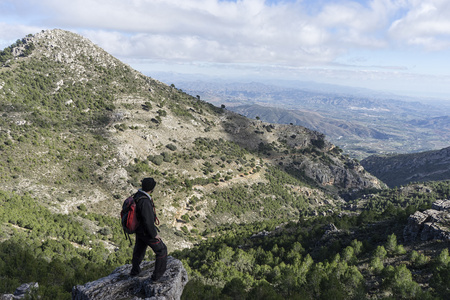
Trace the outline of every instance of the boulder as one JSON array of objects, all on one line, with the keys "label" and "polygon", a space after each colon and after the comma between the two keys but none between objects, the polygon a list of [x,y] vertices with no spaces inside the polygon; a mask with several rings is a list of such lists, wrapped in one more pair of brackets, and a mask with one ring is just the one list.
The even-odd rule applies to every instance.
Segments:
[{"label": "boulder", "polygon": [[156,283],[150,279],[154,269],[154,261],[144,261],[141,265],[142,270],[140,276],[133,277],[129,276],[131,269],[131,264],[119,267],[113,271],[110,275],[95,281],[73,287],[72,292],[72,300],[86,300],[131,299],[136,300],[140,299],[157,300],[171,300],[180,299],[184,288],[188,280],[187,272],[180,261],[170,256],[168,256],[167,269],[164,275]]},{"label": "boulder", "polygon": [[413,214],[409,216],[407,225],[404,229],[403,235],[405,242],[411,242],[419,238],[423,241],[437,239],[450,241],[450,200],[439,200],[432,204],[432,208],[421,212],[417,211]]},{"label": "boulder", "polygon": [[321,238],[316,242],[314,251],[319,251],[321,247],[330,247],[335,241],[339,241],[343,239],[345,236],[349,234],[349,232],[342,230],[338,229],[335,224],[331,223],[330,223],[322,227],[325,231]]},{"label": "boulder", "polygon": [[17,288],[14,294],[6,294],[0,295],[0,300],[14,300],[25,299],[26,296],[31,292],[38,289],[40,285],[36,282],[31,282],[33,283],[27,283],[23,284]]},{"label": "boulder", "polygon": [[432,204],[432,209],[439,211],[445,211],[450,212],[450,200],[438,200]]}]

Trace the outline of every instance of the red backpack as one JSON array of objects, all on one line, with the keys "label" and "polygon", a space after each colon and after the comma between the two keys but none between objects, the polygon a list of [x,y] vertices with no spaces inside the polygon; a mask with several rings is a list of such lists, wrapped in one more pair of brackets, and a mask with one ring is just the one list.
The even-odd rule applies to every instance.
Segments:
[{"label": "red backpack", "polygon": [[136,202],[140,200],[138,199],[134,200],[134,196],[130,196],[124,201],[120,215],[121,217],[121,222],[125,236],[130,240],[130,245],[132,244],[131,239],[128,234],[134,234],[139,224],[139,221],[137,220],[136,209]]},{"label": "red backpack", "polygon": [[[147,196],[143,196],[137,199],[134,199],[135,195],[129,197],[124,201],[120,215],[121,217],[121,222],[124,233],[130,242],[130,245],[132,245],[131,239],[129,235],[134,234],[136,230],[139,225],[139,221],[137,220],[136,209],[136,203],[141,199]],[[153,200],[150,198],[154,213],[156,225],[159,225],[159,221],[157,217],[156,218],[156,213],[154,205]]]}]

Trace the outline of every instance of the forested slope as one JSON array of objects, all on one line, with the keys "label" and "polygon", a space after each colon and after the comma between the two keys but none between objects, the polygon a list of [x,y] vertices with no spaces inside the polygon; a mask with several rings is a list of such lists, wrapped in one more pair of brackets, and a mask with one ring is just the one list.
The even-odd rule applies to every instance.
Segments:
[{"label": "forested slope", "polygon": [[[271,283],[270,288],[284,296],[285,290],[275,279],[294,258],[284,253],[272,262],[254,261],[263,271],[230,270],[227,277],[215,277],[223,266],[248,249],[251,257],[259,247],[268,253],[276,244],[231,242],[226,250],[228,258],[208,257],[208,264],[217,271],[206,270],[195,258],[203,259],[197,252],[217,251],[216,244],[238,235],[245,239],[262,229],[271,230],[283,223],[281,235],[291,233],[305,250],[297,247],[293,251],[302,256],[295,266],[300,266],[309,251],[314,265],[339,252],[340,247],[317,258],[302,235],[319,234],[324,220],[337,223],[341,216],[351,215],[351,220],[357,220],[359,215],[370,220],[360,224],[371,224],[379,221],[374,208],[383,207],[397,193],[375,196],[386,186],[375,177],[367,173],[361,165],[327,140],[323,134],[299,126],[272,124],[249,119],[191,96],[173,86],[165,85],[130,68],[81,36],[61,30],[50,30],[28,36],[2,51],[0,57],[0,105],[2,112],[0,123],[0,204],[0,278],[0,293],[13,291],[20,283],[35,281],[40,283],[39,295],[44,299],[68,299],[72,286],[104,276],[117,266],[130,262],[131,250],[120,230],[118,216],[123,200],[138,188],[142,177],[153,176],[158,183],[154,195],[158,216],[162,224],[161,233],[171,252],[184,259],[195,284],[223,295],[228,293],[223,287],[233,279],[240,280],[244,277],[245,293],[258,287],[263,279]],[[405,215],[402,207],[407,203],[416,209],[425,207],[438,197],[448,197],[448,181],[444,187],[438,184],[425,194],[426,201],[408,197],[388,216]],[[365,277],[354,283],[358,293],[368,289]],[[311,293],[300,286],[294,293]],[[350,297],[352,292],[345,288],[342,295]],[[279,242],[288,252],[292,252],[285,243]],[[204,271],[210,278],[199,276]]]},{"label": "forested slope", "polygon": [[[408,216],[415,211],[427,209],[437,199],[450,199],[450,181],[423,185],[412,185],[400,190],[389,190],[371,195],[364,200],[355,200],[348,204],[359,206],[360,214],[347,213],[310,218],[301,218],[280,224],[278,219],[242,224],[233,223],[206,230],[200,233],[205,240],[190,249],[172,251],[172,255],[182,260],[189,273],[190,281],[184,291],[183,299],[328,299],[332,295],[339,299],[364,299],[372,297],[382,298],[391,295],[396,299],[445,299],[449,297],[450,261],[448,250],[448,241],[417,241],[407,244],[403,242],[402,234]],[[44,299],[69,299],[72,286],[94,280],[108,274],[116,267],[130,262],[132,248],[124,237],[116,218],[86,212],[84,207],[77,212],[64,215],[52,213],[28,195],[9,194],[2,191],[0,195],[1,210],[0,221],[4,224],[0,244],[0,267],[1,292],[11,292],[23,282],[39,282],[40,288],[36,293]],[[184,238],[189,239],[191,234],[182,233]],[[148,252],[148,259],[153,259],[152,253]]]}]

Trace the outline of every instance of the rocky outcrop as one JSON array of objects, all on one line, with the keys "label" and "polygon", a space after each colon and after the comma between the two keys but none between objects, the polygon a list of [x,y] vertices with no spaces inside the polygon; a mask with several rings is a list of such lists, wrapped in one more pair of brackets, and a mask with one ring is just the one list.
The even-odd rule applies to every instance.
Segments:
[{"label": "rocky outcrop", "polygon": [[32,282],[34,283],[26,283],[19,286],[13,294],[6,294],[0,295],[0,300],[14,300],[25,299],[33,290],[37,290],[39,288],[39,284],[36,282]]},{"label": "rocky outcrop", "polygon": [[423,212],[417,211],[408,218],[408,223],[404,230],[403,234],[405,242],[411,242],[417,239],[424,241],[438,239],[450,241],[450,200],[438,200],[433,204],[431,209],[426,210]]},{"label": "rocky outcrop", "polygon": [[321,238],[316,242],[315,247],[315,252],[319,251],[321,247],[329,247],[334,243],[337,241],[343,240],[341,239],[349,233],[349,232],[342,230],[337,228],[335,224],[331,223],[330,223],[322,227],[325,231]]},{"label": "rocky outcrop", "polygon": [[405,154],[384,156],[376,155],[365,158],[361,162],[362,166],[369,172],[384,182],[390,187],[405,185],[412,182],[419,182],[443,180],[448,180],[450,177],[450,146],[444,149],[417,153]]},{"label": "rocky outcrop", "polygon": [[86,284],[73,287],[72,292],[72,300],[99,300],[132,299],[136,300],[140,299],[157,300],[171,300],[180,299],[184,288],[188,280],[187,272],[180,261],[170,256],[168,258],[167,270],[162,278],[156,282],[152,282],[150,278],[154,268],[154,261],[146,261],[141,264],[142,273],[136,277],[130,277],[129,274],[131,269],[131,265],[125,265],[120,267],[115,270],[108,276]]}]

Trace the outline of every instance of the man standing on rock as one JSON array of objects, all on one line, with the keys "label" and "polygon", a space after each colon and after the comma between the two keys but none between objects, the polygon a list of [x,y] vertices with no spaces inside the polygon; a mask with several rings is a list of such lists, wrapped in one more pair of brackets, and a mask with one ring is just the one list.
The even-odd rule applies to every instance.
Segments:
[{"label": "man standing on rock", "polygon": [[139,224],[138,228],[136,230],[136,240],[132,260],[132,268],[130,274],[132,276],[138,276],[141,271],[140,266],[146,252],[147,246],[150,246],[156,255],[155,268],[151,278],[154,281],[158,281],[163,275],[166,269],[167,261],[167,248],[158,233],[156,225],[158,225],[159,221],[156,216],[153,200],[150,195],[153,191],[156,185],[154,178],[144,178],[142,181],[142,188],[138,190],[134,197],[136,204],[136,213]]}]

